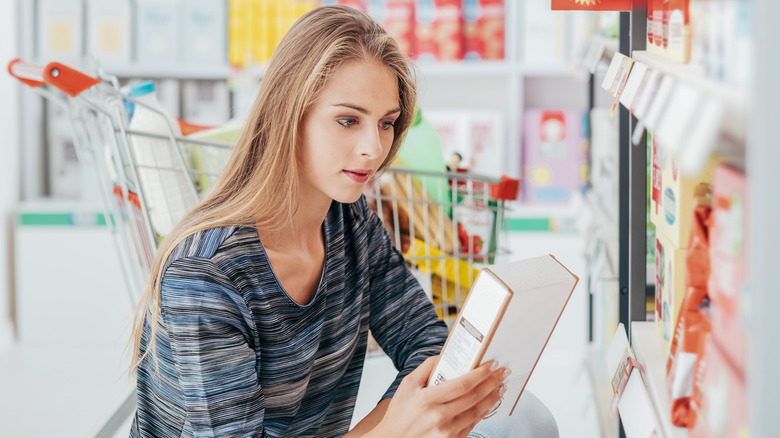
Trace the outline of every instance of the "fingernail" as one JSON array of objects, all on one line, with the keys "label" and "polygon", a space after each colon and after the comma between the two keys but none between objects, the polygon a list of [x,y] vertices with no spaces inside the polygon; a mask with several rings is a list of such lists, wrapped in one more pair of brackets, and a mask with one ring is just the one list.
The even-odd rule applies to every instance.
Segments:
[{"label": "fingernail", "polygon": [[507,368],[505,368],[502,374],[502,378],[505,379],[512,373],[511,369]]},{"label": "fingernail", "polygon": [[507,389],[506,385],[502,383],[502,384],[499,385],[498,392],[499,397],[502,397],[505,393]]},{"label": "fingernail", "polygon": [[490,365],[490,371],[493,372],[498,368],[498,364],[497,361],[493,360]]}]

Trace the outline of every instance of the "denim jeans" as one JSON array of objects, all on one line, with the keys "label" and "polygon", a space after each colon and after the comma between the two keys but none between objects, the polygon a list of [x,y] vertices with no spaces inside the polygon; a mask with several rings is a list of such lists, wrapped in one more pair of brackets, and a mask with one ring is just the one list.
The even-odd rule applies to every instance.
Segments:
[{"label": "denim jeans", "polygon": [[557,422],[547,407],[533,394],[529,391],[525,390],[521,396],[514,411],[511,416],[497,419],[484,420],[475,427],[467,437],[471,438],[559,438]]}]

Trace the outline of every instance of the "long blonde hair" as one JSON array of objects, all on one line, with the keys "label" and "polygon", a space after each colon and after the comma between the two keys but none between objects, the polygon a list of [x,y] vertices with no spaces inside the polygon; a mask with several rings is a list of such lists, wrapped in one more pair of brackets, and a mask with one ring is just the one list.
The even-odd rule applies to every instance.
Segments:
[{"label": "long blonde hair", "polygon": [[[345,63],[356,60],[378,60],[392,70],[397,77],[401,113],[396,121],[392,146],[380,170],[392,162],[413,119],[416,100],[416,90],[412,66],[395,41],[379,24],[360,11],[345,6],[324,6],[313,9],[298,19],[280,42],[267,67],[256,100],[230,159],[213,189],[195,208],[186,215],[160,244],[151,270],[152,274],[136,309],[131,340],[133,356],[131,372],[136,372],[139,363],[150,353],[155,356],[155,340],[160,311],[159,306],[161,280],[166,262],[178,244],[191,235],[203,230],[225,226],[241,226],[255,223],[267,230],[279,229],[289,222],[298,207],[295,203],[299,171],[296,156],[301,146],[300,132],[305,114],[335,70]],[[152,329],[148,347],[144,352],[140,351],[145,318]]]}]

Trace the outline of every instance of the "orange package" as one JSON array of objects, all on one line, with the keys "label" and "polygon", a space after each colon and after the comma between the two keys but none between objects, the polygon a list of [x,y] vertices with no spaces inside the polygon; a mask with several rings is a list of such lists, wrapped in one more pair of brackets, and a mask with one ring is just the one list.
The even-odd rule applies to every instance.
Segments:
[{"label": "orange package", "polygon": [[711,329],[708,314],[708,292],[707,288],[710,271],[709,248],[709,229],[711,225],[711,207],[704,205],[700,205],[695,208],[689,246],[686,255],[686,292],[679,315],[671,345],[666,368],[668,389],[671,402],[671,420],[674,425],[691,428],[695,425],[701,406],[701,379],[696,377],[702,373],[704,365],[703,355],[706,338]]}]

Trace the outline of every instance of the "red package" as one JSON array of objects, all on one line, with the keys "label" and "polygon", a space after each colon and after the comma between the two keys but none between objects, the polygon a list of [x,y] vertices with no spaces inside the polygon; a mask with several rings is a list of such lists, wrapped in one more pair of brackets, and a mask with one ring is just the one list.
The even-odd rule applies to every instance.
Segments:
[{"label": "red package", "polygon": [[711,329],[707,310],[708,304],[708,292],[707,288],[710,272],[709,245],[709,231],[711,224],[711,207],[702,205],[695,207],[693,224],[688,248],[686,254],[686,292],[677,322],[666,367],[668,389],[671,402],[671,420],[674,425],[691,428],[696,424],[701,404],[701,379],[696,377],[702,375],[704,364],[703,356],[706,340]]},{"label": "red package", "polygon": [[415,33],[417,59],[425,61],[451,61],[463,59],[462,28],[462,13],[461,0],[415,0],[415,16],[416,20]]},{"label": "red package", "polygon": [[414,4],[412,0],[388,0],[383,3],[383,13],[380,21],[389,34],[395,39],[404,53],[409,57],[413,57],[415,53],[415,33],[414,29],[415,25]]},{"label": "red package", "polygon": [[471,0],[463,3],[463,31],[464,59],[490,60],[499,60],[504,58],[504,0]]}]

